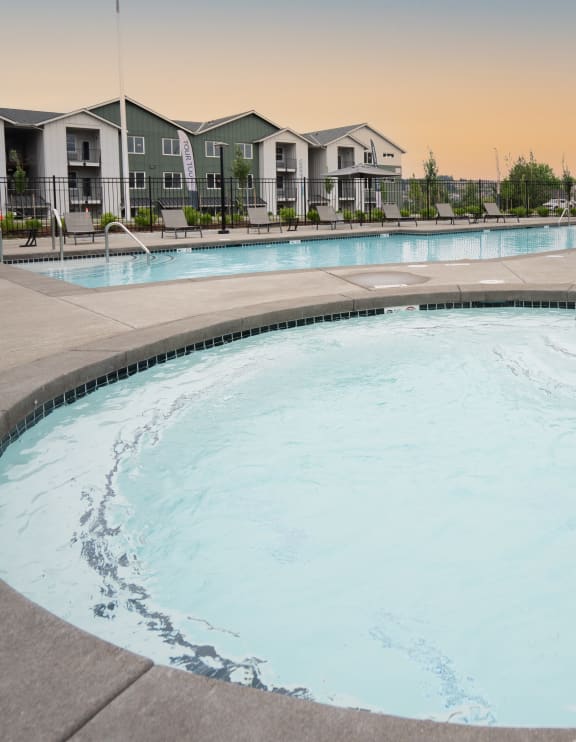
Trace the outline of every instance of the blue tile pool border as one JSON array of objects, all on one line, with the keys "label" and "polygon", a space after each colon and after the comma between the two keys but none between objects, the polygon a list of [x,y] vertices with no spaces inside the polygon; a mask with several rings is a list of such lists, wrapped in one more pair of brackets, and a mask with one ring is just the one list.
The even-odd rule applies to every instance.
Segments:
[{"label": "blue tile pool border", "polygon": [[[278,322],[216,336],[182,346],[127,365],[109,373],[95,377],[87,382],[72,388],[41,404],[17,423],[0,441],[0,458],[4,453],[8,446],[20,438],[22,434],[59,407],[73,403],[98,389],[124,379],[155,366],[186,355],[262,334],[320,323],[340,321],[364,317],[372,317],[395,312],[400,308],[391,306],[330,313]],[[483,308],[514,308],[555,309],[576,311],[576,301],[534,300],[515,300],[449,302],[418,304],[409,305],[421,311],[428,311]]]}]

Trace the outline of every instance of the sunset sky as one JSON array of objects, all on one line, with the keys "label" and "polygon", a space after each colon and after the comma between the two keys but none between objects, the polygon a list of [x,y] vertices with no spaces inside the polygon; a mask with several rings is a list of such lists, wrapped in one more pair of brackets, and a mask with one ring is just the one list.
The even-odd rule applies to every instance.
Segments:
[{"label": "sunset sky", "polygon": [[[366,121],[408,152],[403,159],[404,177],[423,175],[422,163],[432,149],[441,174],[474,178],[496,178],[496,152],[503,177],[514,160],[531,152],[561,175],[563,162],[576,175],[576,43],[576,3],[572,0],[549,3],[526,0],[397,0],[373,0],[273,3],[260,0],[201,2],[178,0],[120,0],[125,94],[172,119],[205,120],[254,109],[278,124],[303,132]],[[116,17],[116,0],[23,0],[8,4],[2,15],[0,107],[68,111],[116,97],[119,93]]]}]

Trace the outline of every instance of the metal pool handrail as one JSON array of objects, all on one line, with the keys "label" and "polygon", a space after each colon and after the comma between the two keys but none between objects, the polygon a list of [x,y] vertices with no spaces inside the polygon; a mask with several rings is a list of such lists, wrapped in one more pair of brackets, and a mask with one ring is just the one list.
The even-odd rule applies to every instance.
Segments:
[{"label": "metal pool handrail", "polygon": [[120,222],[115,221],[107,224],[104,230],[105,242],[105,254],[106,262],[109,262],[109,231],[112,226],[117,226],[123,229],[123,231],[127,234],[143,249],[147,256],[147,263],[150,264],[150,251],[126,226]]},{"label": "metal pool handrail", "polygon": [[60,217],[59,213],[56,208],[52,208],[51,211],[54,217],[54,221],[52,224],[52,232],[51,236],[52,242],[52,249],[55,250],[55,234],[54,223],[56,223],[58,227],[59,240],[60,250],[60,260],[64,260],[64,245],[63,228],[62,221]]}]

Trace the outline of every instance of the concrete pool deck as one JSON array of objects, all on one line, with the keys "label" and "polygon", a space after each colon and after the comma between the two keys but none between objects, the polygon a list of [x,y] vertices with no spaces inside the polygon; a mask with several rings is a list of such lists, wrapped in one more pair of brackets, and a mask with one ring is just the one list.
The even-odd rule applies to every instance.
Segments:
[{"label": "concrete pool deck", "polygon": [[[88,290],[28,272],[15,265],[0,265],[0,310],[3,320],[0,335],[0,441],[26,419],[32,425],[35,413],[60,395],[144,361],[215,338],[229,338],[261,328],[314,318],[332,318],[402,305],[447,305],[474,302],[484,306],[509,300],[563,303],[576,301],[576,249],[530,256],[482,261],[464,260],[414,266],[390,265],[279,272]],[[35,605],[0,580],[0,739],[21,742],[35,740],[177,740],[278,742],[350,742],[421,740],[433,742],[576,740],[576,729],[551,730],[473,727],[412,720],[326,706],[201,677],[170,668],[156,666],[149,660],[118,648],[69,625]],[[4,240],[4,259],[51,254],[51,241],[45,238],[34,248],[21,248]],[[469,225],[426,225],[414,229],[352,230],[353,234],[380,232],[464,231]],[[250,235],[263,241],[333,235],[329,230],[299,230],[295,233]],[[149,247],[202,243],[197,239],[160,240],[157,232],[144,238]],[[94,244],[66,245],[66,254],[103,250],[103,239]],[[113,249],[132,248],[128,238],[115,234],[110,242]],[[244,229],[227,237],[231,244],[248,241]],[[350,230],[338,229],[338,236],[350,237]],[[530,219],[530,226],[548,222]],[[514,221],[504,227],[519,227]]]}]

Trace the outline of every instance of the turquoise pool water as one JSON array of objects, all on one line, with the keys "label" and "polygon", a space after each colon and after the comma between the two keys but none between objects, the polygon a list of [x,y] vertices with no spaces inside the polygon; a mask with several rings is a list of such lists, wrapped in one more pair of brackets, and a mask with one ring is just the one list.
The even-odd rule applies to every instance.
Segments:
[{"label": "turquoise pool water", "polygon": [[107,265],[103,258],[65,261],[64,265],[56,262],[34,263],[24,266],[31,270],[90,288],[222,275],[233,275],[242,273],[390,263],[403,263],[496,258],[569,248],[576,246],[576,227],[548,228],[544,227],[427,235],[385,235],[378,237],[345,237],[315,241],[299,241],[260,245],[233,246],[216,249],[183,248],[155,255],[149,265],[143,255],[115,257]]},{"label": "turquoise pool water", "polygon": [[0,575],[24,594],[82,628],[163,663],[209,675],[336,704],[414,717],[499,725],[575,726],[576,520],[576,325],[574,312],[534,310],[461,310],[449,312],[406,312],[272,333],[192,354],[103,389],[53,413],[10,446],[0,461]]}]

